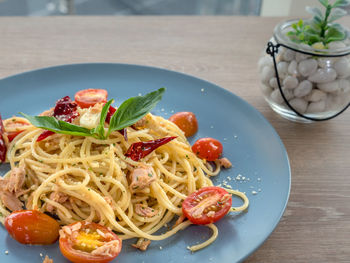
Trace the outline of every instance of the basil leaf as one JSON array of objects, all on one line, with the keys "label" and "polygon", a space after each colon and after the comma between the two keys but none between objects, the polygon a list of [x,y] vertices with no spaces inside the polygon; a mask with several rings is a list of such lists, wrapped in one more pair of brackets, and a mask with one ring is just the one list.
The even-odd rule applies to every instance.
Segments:
[{"label": "basil leaf", "polygon": [[91,136],[95,137],[95,135],[91,133],[91,131],[90,130],[80,126],[74,125],[64,121],[58,120],[54,117],[50,116],[31,116],[21,112],[18,114],[20,114],[30,122],[30,123],[36,127],[51,131],[56,133],[72,135],[79,136]]},{"label": "basil leaf", "polygon": [[120,130],[129,126],[135,123],[151,111],[161,99],[164,92],[165,92],[165,88],[161,88],[156,91],[147,94],[143,96],[139,96],[130,98],[122,103],[118,108],[111,118],[109,128],[107,134],[107,138],[110,134],[110,133],[116,130]]},{"label": "basil leaf", "polygon": [[97,127],[92,130],[91,132],[98,135],[100,139],[106,139],[105,134],[104,126],[105,122],[109,109],[110,105],[112,104],[114,100],[112,99],[111,99],[104,105],[101,111],[100,120],[100,121]]}]

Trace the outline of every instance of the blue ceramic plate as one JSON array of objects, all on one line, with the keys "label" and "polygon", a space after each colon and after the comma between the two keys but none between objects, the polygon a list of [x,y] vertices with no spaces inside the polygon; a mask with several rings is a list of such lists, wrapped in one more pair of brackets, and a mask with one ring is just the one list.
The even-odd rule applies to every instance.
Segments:
[{"label": "blue ceramic plate", "polygon": [[[130,247],[130,242],[124,242],[122,252],[118,258],[117,262],[166,262],[222,262],[238,262],[243,260],[261,245],[276,227],[283,213],[287,203],[290,189],[290,168],[287,153],[279,137],[273,128],[257,110],[235,95],[211,83],[186,75],[162,69],[142,66],[119,64],[80,64],[54,67],[29,72],[0,80],[0,112],[5,119],[21,111],[30,114],[37,114],[53,106],[56,100],[66,95],[73,97],[76,91],[89,88],[102,88],[108,90],[110,98],[115,98],[117,106],[127,98],[152,91],[164,86],[167,90],[162,100],[152,112],[167,118],[175,112],[182,111],[190,111],[196,114],[199,124],[199,132],[190,140],[191,144],[200,137],[214,137],[223,143],[225,156],[235,164],[233,168],[222,171],[220,175],[213,179],[215,185],[226,183],[246,193],[250,200],[250,205],[248,211],[238,214],[230,214],[216,224],[219,230],[219,237],[211,246],[192,254],[186,247],[206,240],[211,235],[207,227],[193,226],[166,240],[152,243],[146,252],[140,252]],[[19,244],[10,237],[4,228],[0,225],[0,262],[41,262],[41,255],[49,255],[56,262],[67,262],[60,253],[57,244],[49,246],[27,246]],[[7,170],[9,166],[1,165],[0,175]],[[234,200],[235,204],[239,206],[240,200]]]}]

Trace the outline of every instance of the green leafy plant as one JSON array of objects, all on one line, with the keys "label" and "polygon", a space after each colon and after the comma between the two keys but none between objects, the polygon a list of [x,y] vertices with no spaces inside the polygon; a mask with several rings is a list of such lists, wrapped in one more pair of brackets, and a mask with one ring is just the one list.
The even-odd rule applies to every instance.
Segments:
[{"label": "green leafy plant", "polygon": [[350,0],[337,0],[332,4],[327,0],[319,0],[319,1],[325,9],[324,14],[318,7],[306,7],[306,11],[313,15],[312,19],[306,21],[300,20],[296,23],[292,24],[293,31],[289,31],[287,34],[291,40],[297,43],[303,43],[307,44],[311,46],[318,42],[317,48],[326,47],[329,42],[336,41],[340,41],[346,38],[346,33],[342,26],[334,21],[346,15],[347,13],[344,9],[340,8],[350,4]]},{"label": "green leafy plant", "polygon": [[113,101],[113,100],[108,101],[103,107],[101,112],[100,121],[96,128],[89,129],[63,121],[57,119],[51,116],[31,116],[21,112],[19,113],[23,116],[36,127],[51,131],[56,133],[80,136],[88,136],[103,140],[109,136],[111,132],[123,129],[135,123],[151,111],[161,99],[164,92],[165,92],[165,88],[161,88],[157,90],[142,96],[133,97],[123,102],[112,116],[111,118],[109,127],[106,134],[104,126],[109,108]]}]

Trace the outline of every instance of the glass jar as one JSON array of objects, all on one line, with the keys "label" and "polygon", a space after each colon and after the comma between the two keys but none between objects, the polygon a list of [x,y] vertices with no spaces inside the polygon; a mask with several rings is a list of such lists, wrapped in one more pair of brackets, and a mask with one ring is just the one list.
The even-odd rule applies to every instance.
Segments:
[{"label": "glass jar", "polygon": [[293,121],[302,122],[310,122],[330,119],[342,113],[350,105],[350,35],[348,30],[346,39],[342,41],[331,42],[327,45],[327,49],[318,49],[303,43],[302,44],[296,43],[290,40],[286,33],[292,30],[292,25],[298,20],[291,20],[280,23],[275,27],[273,36],[270,41],[266,50],[259,59],[258,65],[260,76],[261,89],[266,100],[273,110],[283,117]]}]

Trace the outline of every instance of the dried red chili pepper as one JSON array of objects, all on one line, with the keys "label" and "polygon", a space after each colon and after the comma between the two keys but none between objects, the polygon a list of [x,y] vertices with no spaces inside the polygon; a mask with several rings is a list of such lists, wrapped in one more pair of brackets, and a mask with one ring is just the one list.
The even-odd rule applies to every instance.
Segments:
[{"label": "dried red chili pepper", "polygon": [[106,116],[105,123],[106,121],[109,125],[112,116],[116,111],[117,110],[113,107],[111,106],[110,105],[109,110]]},{"label": "dried red chili pepper", "polygon": [[175,136],[173,137],[167,137],[155,140],[149,140],[151,141],[133,143],[129,148],[125,154],[126,157],[130,157],[133,161],[138,161],[146,156],[159,147],[167,143],[176,138]]},{"label": "dried red chili pepper", "polygon": [[51,131],[45,130],[45,131],[41,133],[37,139],[37,142],[41,141],[48,137],[49,136],[54,135],[52,134],[56,134],[55,133]]},{"label": "dried red chili pepper", "polygon": [[[76,110],[78,106],[76,102],[72,101],[70,97],[68,95],[57,101],[53,113],[53,117],[54,117],[59,120],[71,123],[75,118],[79,116],[79,114]],[[41,141],[48,137],[49,136],[55,134],[54,132],[50,131],[44,131],[44,132],[40,134],[37,140],[37,141]]]},{"label": "dried red chili pepper", "polygon": [[5,162],[6,158],[6,146],[5,142],[3,138],[4,131],[5,131],[1,115],[0,113],[0,163],[3,162]]}]

